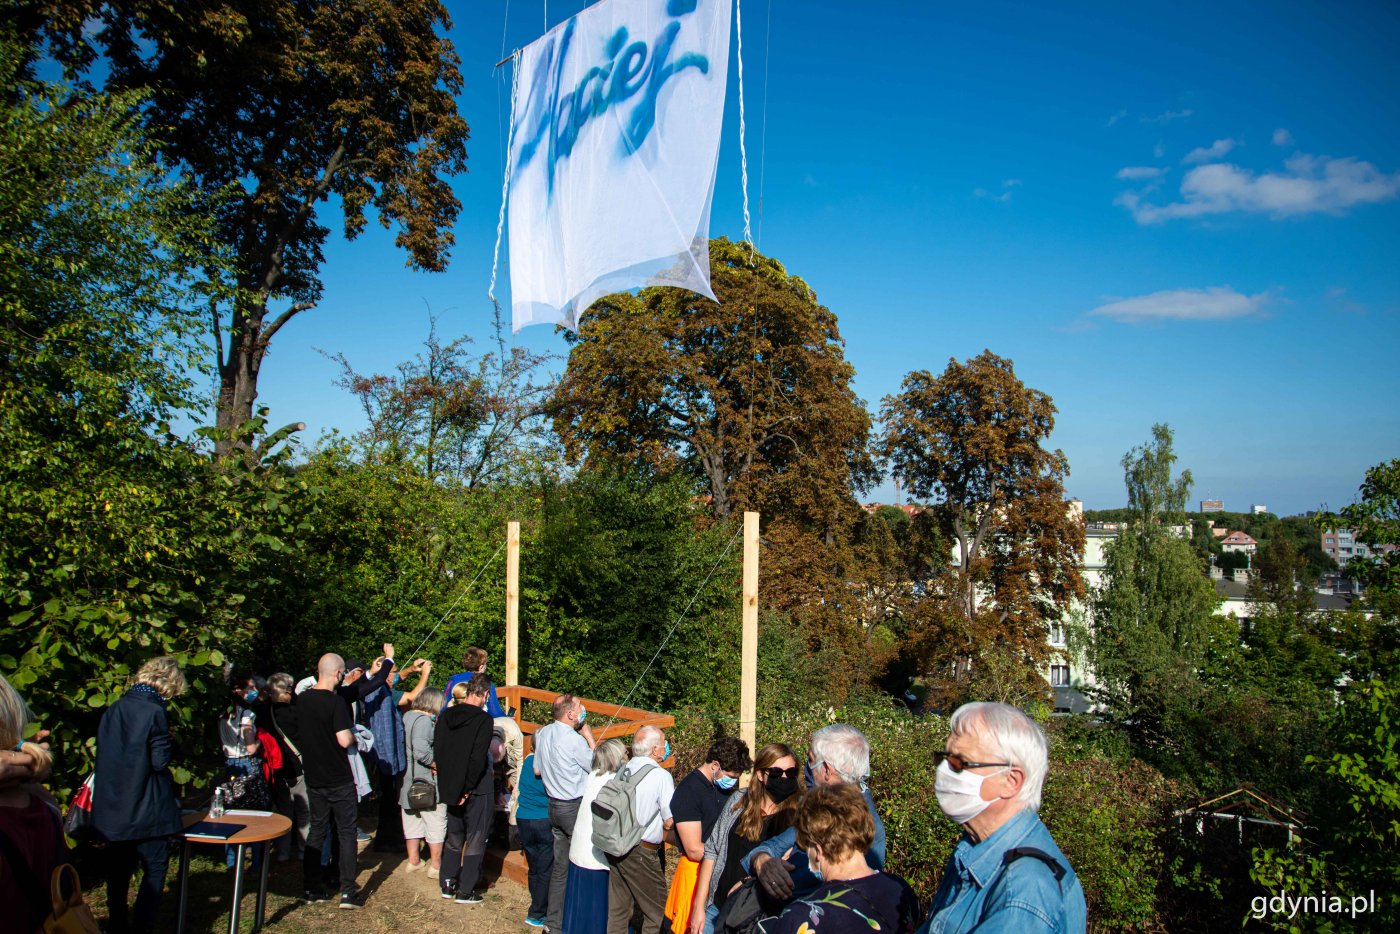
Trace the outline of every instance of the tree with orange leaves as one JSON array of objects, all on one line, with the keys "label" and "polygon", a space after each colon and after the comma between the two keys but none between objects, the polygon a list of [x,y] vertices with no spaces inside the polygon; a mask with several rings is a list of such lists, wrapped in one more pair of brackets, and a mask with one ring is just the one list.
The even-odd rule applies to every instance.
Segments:
[{"label": "tree with orange leaves", "polygon": [[941,376],[918,370],[906,376],[900,392],[883,399],[881,453],[912,496],[927,499],[954,546],[953,563],[921,583],[922,597],[911,609],[909,641],[936,693],[953,699],[983,676],[995,677],[1002,695],[1019,690],[1043,697],[1047,686],[1037,671],[1047,656],[1047,626],[1085,592],[1079,568],[1084,544],[1083,523],[1066,505],[1063,481],[1070,469],[1062,452],[1044,447],[1054,425],[1055,405],[1047,394],[1027,387],[1017,378],[1011,361],[986,351],[962,364],[952,359]]}]

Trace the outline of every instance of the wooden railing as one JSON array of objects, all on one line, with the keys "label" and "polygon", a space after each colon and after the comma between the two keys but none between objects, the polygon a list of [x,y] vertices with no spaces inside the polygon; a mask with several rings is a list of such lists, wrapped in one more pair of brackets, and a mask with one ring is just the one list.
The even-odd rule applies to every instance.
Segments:
[{"label": "wooden railing", "polygon": [[[654,726],[665,730],[675,725],[675,717],[603,701],[579,697],[588,713],[589,723],[595,739],[600,742],[612,738],[630,736],[643,726]],[[537,723],[523,719],[521,711],[525,700],[541,701],[551,705],[562,693],[518,685],[496,687],[498,696],[503,705],[515,709],[514,717],[525,736],[526,754],[532,752],[533,734],[549,722]],[[669,758],[663,765],[672,764]],[[610,719],[614,722],[604,727]]]}]

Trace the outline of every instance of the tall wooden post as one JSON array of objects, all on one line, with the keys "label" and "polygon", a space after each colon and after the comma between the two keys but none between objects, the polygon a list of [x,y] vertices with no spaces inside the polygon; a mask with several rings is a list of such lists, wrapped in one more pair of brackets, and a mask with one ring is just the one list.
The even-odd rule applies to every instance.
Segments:
[{"label": "tall wooden post", "polygon": [[756,512],[745,512],[743,534],[744,549],[742,583],[742,597],[740,737],[748,744],[751,754],[757,752],[756,739],[756,708],[758,629],[758,588],[760,539],[759,530],[760,515]]},{"label": "tall wooden post", "polygon": [[505,683],[507,687],[519,685],[519,579],[520,527],[519,522],[508,522],[506,577],[505,660]]}]

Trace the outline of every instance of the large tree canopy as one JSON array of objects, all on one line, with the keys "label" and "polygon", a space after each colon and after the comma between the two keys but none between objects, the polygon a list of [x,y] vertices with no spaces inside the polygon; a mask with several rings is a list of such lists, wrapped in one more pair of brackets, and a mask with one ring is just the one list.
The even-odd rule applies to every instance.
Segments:
[{"label": "large tree canopy", "polygon": [[664,468],[681,467],[704,484],[720,519],[745,508],[793,518],[805,526],[829,531],[853,505],[852,490],[869,478],[867,439],[871,419],[850,385],[855,371],[845,358],[834,312],[819,303],[814,291],[777,261],[722,238],[710,242],[712,285],[719,303],[680,289],[651,288],[635,296],[620,293],[600,300],[583,319],[557,399],[556,427],[572,459],[639,461]]},{"label": "large tree canopy", "polygon": [[191,205],[191,192],[170,180],[138,129],[136,94],[77,94],[18,76],[21,49],[0,28],[0,179],[0,451],[0,672],[27,695],[42,721],[53,726],[60,792],[89,768],[100,711],[123,694],[130,676],[151,655],[174,654],[187,669],[195,695],[171,710],[177,728],[192,738],[191,755],[173,770],[180,782],[199,752],[218,750],[208,730],[224,654],[248,642],[288,554],[284,536],[294,530],[301,486],[280,471],[236,462],[225,472],[214,471],[206,454],[169,432],[168,420],[197,404],[191,351],[203,334],[203,270],[220,262],[208,225]]},{"label": "large tree canopy", "polygon": [[1033,679],[1035,664],[1046,658],[1047,622],[1057,618],[1084,590],[1078,567],[1084,543],[1083,524],[1068,511],[1063,484],[1069,465],[1062,452],[1043,447],[1053,429],[1055,408],[1048,394],[1026,387],[1016,376],[1011,362],[988,351],[961,364],[954,358],[940,377],[920,370],[906,376],[900,393],[885,398],[880,416],[885,428],[881,452],[914,497],[931,499],[956,547],[957,566],[937,579],[922,614],[932,631],[924,644],[929,663],[958,681],[968,678],[976,657],[995,649]]},{"label": "large tree canopy", "polygon": [[229,430],[252,415],[260,367],[272,337],[296,314],[313,306],[321,297],[320,267],[329,230],[317,213],[321,203],[336,195],[343,208],[345,236],[354,238],[372,213],[383,227],[398,226],[397,241],[416,268],[443,270],[453,238],[450,228],[460,208],[446,178],[465,169],[467,127],[453,100],[462,85],[456,53],[442,33],[449,25],[445,7],[434,0],[57,0],[31,25],[46,34],[57,56],[76,71],[105,56],[107,87],[149,89],[145,120],[167,164],[199,186],[221,238],[234,253],[239,297],[223,308],[210,303],[219,342],[218,426]]}]

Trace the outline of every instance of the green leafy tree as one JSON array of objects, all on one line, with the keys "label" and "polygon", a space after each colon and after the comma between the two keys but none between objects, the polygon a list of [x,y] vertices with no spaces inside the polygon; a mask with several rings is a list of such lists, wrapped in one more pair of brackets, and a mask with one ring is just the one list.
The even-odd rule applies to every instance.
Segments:
[{"label": "green leafy tree", "polygon": [[1123,459],[1131,518],[1106,550],[1103,586],[1093,598],[1093,636],[1091,656],[1098,683],[1095,693],[1114,719],[1127,726],[1140,743],[1159,744],[1165,741],[1173,713],[1200,702],[1202,690],[1201,674],[1212,650],[1229,657],[1239,638],[1228,629],[1235,625],[1216,615],[1219,599],[1189,541],[1173,536],[1168,527],[1180,523],[1191,480],[1188,471],[1172,478],[1175,461],[1170,428],[1155,424],[1152,441],[1127,453]]},{"label": "green leafy tree", "polygon": [[1055,408],[1049,395],[1026,387],[1016,376],[1011,362],[988,351],[962,364],[952,359],[941,376],[918,370],[905,377],[901,392],[884,399],[880,418],[886,429],[879,449],[895,475],[915,497],[932,501],[932,510],[954,546],[956,566],[930,577],[916,613],[915,651],[923,656],[924,670],[944,680],[953,694],[965,690],[979,661],[999,654],[1012,663],[1001,668],[1022,672],[1026,687],[1042,694],[1047,686],[1036,670],[1047,656],[1048,625],[1085,593],[1079,567],[1085,540],[1083,523],[1068,510],[1063,483],[1070,467],[1062,452],[1044,447],[1054,427]]},{"label": "green leafy tree", "polygon": [[1358,541],[1370,546],[1372,554],[1365,558],[1354,558],[1347,565],[1348,572],[1358,578],[1366,589],[1366,605],[1391,620],[1400,620],[1400,457],[1368,468],[1356,502],[1334,513],[1326,514],[1316,519],[1318,528],[1353,528]]},{"label": "green leafy tree", "polygon": [[[174,707],[175,723],[188,742],[175,774],[183,782],[215,746],[204,698],[213,697],[225,655],[247,644],[292,535],[300,486],[276,464],[276,438],[261,439],[271,461],[240,463],[220,474],[201,450],[171,433],[170,419],[197,406],[195,358],[203,335],[204,274],[222,259],[187,190],[170,182],[138,128],[137,96],[74,93],[23,77],[23,48],[12,35],[0,34],[0,83],[11,90],[0,103],[0,437],[0,560],[0,668],[54,731],[59,766],[56,787],[62,793],[90,766],[97,718],[123,692],[134,669],[153,655],[174,654],[185,664],[195,692]],[[260,419],[246,424],[248,446],[257,447]]]},{"label": "green leafy tree", "polygon": [[363,230],[371,213],[383,227],[397,226],[396,241],[415,268],[436,271],[445,268],[460,205],[447,180],[465,169],[466,126],[454,99],[462,86],[456,53],[443,34],[451,24],[439,0],[398,0],[230,2],[221,0],[59,0],[28,11],[30,26],[51,40],[49,48],[72,70],[84,70],[102,55],[107,89],[148,88],[143,122],[159,141],[161,161],[200,190],[220,241],[232,252],[235,290],[208,305],[218,353],[220,447],[229,448],[232,428],[253,416],[259,373],[271,340],[292,318],[318,303],[323,289],[319,273],[329,229],[320,214],[321,204],[334,197],[342,206],[344,234],[352,239]]}]

